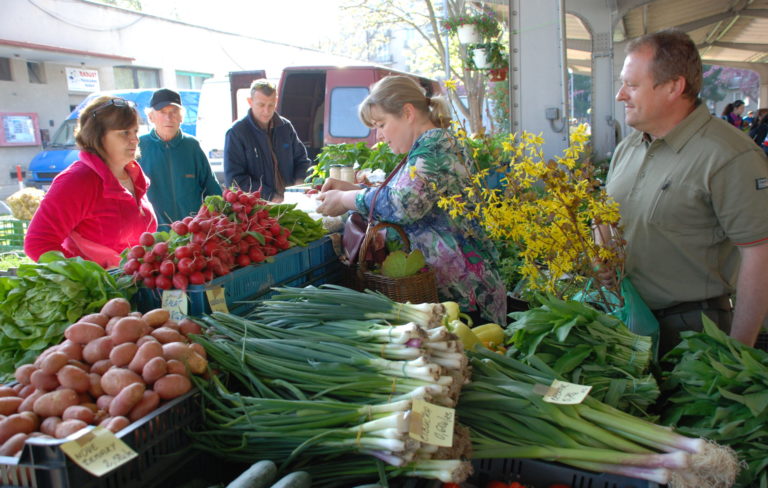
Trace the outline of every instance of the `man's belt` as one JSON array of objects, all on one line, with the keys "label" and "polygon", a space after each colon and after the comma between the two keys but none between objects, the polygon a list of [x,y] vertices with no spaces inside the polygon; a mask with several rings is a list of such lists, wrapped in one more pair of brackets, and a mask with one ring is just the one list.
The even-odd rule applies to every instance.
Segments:
[{"label": "man's belt", "polygon": [[728,311],[732,310],[732,303],[729,295],[726,295],[698,301],[685,302],[665,308],[652,311],[657,318],[661,318],[666,316],[685,313],[697,310],[711,310]]}]

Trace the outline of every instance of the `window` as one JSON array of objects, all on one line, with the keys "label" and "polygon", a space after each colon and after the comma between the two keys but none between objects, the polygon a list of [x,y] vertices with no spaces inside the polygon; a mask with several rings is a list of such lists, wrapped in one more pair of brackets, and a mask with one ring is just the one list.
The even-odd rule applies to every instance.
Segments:
[{"label": "window", "polygon": [[116,88],[121,89],[152,88],[156,88],[160,86],[159,79],[159,70],[155,69],[129,66],[115,66],[114,71]]},{"label": "window", "polygon": [[11,70],[10,59],[5,57],[0,57],[0,80],[7,81],[12,81]]},{"label": "window", "polygon": [[210,74],[189,72],[177,71],[176,76],[177,85],[178,89],[201,89],[204,80],[213,76]]},{"label": "window", "polygon": [[45,77],[44,67],[43,63],[29,61],[25,64],[27,64],[27,70],[30,83],[37,84],[43,84],[46,82]]},{"label": "window", "polygon": [[367,88],[357,87],[349,87],[347,88],[336,88],[332,90],[330,104],[329,131],[331,136],[336,137],[345,137],[364,138],[369,135],[370,129],[363,124],[360,120],[357,111],[360,104],[367,96],[369,92]]}]

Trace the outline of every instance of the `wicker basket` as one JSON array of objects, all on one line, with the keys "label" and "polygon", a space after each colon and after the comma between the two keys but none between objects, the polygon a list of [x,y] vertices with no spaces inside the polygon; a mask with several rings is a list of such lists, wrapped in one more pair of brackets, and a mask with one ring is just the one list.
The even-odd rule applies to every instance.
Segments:
[{"label": "wicker basket", "polygon": [[[347,286],[359,290],[368,289],[380,292],[397,302],[425,303],[438,303],[438,299],[436,277],[433,269],[410,276],[399,278],[388,277],[369,271],[366,260],[362,259],[356,266],[350,267],[347,276]],[[368,246],[372,237],[376,235],[377,231],[383,228],[388,227],[397,231],[403,242],[405,252],[410,252],[410,241],[401,227],[395,224],[382,222],[368,229],[361,246],[359,256],[366,256]]]}]

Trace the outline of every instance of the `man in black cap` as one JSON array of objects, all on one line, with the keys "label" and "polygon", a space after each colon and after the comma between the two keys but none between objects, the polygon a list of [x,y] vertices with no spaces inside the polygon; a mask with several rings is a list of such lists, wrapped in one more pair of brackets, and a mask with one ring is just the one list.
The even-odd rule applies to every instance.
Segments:
[{"label": "man in black cap", "polygon": [[182,132],[180,126],[184,115],[180,94],[164,87],[153,93],[147,116],[153,127],[152,131],[140,138],[140,158],[139,163],[150,180],[150,186],[147,194],[157,216],[159,230],[169,230],[170,223],[182,219],[198,210],[206,195],[222,195],[222,190],[198,141],[193,137]]}]

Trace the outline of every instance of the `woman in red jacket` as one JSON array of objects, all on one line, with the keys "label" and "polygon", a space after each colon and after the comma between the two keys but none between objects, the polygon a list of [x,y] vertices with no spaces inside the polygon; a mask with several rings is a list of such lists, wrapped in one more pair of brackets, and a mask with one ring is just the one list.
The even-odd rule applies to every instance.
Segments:
[{"label": "woman in red jacket", "polygon": [[79,159],[56,177],[31,221],[25,240],[25,253],[35,261],[46,251],[59,250],[67,257],[78,256],[96,262],[106,268],[118,266],[119,254],[127,247],[137,244],[140,236],[144,231],[155,232],[157,224],[153,209],[146,196],[148,180],[135,160],[137,155],[139,117],[133,103],[117,97],[103,96],[95,99],[84,108],[79,117],[76,129],[76,141],[80,150]]}]

